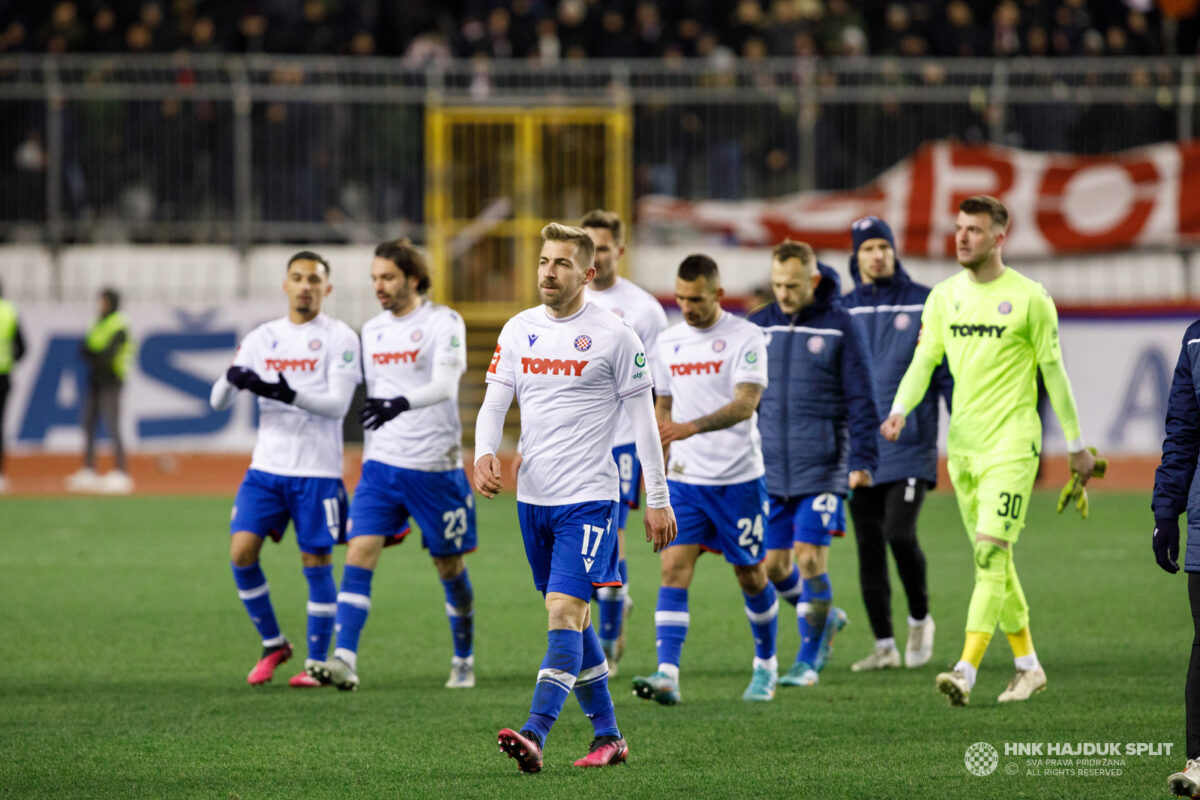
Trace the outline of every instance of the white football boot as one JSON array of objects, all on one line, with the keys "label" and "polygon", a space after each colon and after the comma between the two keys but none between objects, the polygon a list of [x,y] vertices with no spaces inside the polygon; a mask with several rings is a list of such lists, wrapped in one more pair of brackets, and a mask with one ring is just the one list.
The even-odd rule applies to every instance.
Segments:
[{"label": "white football boot", "polygon": [[1005,691],[999,695],[998,702],[1024,701],[1028,699],[1035,693],[1045,689],[1047,682],[1046,674],[1039,664],[1035,669],[1027,670],[1017,670]]}]

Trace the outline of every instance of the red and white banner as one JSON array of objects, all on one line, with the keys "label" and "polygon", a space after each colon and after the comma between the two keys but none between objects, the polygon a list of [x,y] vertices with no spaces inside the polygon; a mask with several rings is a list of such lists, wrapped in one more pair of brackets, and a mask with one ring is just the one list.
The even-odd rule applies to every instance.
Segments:
[{"label": "red and white banner", "polygon": [[720,233],[744,245],[771,245],[787,238],[804,241],[819,249],[849,249],[851,222],[867,214],[885,218],[896,233],[899,252],[905,256],[953,257],[953,224],[959,202],[977,193],[996,196],[1005,203],[1013,217],[1004,254],[1014,256],[1037,256],[1150,247],[1171,247],[1200,240],[1200,141],[1155,145],[1112,154],[1085,156],[1032,152],[997,146],[971,146],[941,141],[927,144],[861,189],[845,192],[806,192],[774,200],[690,202],[661,196],[645,196],[638,203],[638,223]]}]

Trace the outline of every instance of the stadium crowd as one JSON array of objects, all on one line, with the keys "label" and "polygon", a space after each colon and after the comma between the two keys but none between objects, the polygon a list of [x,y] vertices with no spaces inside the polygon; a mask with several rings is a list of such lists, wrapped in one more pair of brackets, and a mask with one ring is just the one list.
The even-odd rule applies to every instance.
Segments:
[{"label": "stadium crowd", "polygon": [[627,58],[897,55],[923,57],[973,57],[1147,55],[1195,53],[1200,39],[1200,16],[1195,3],[1163,0],[908,0],[881,5],[863,0],[538,0],[464,0],[448,4],[394,0],[269,0],[232,4],[217,0],[63,0],[47,4],[25,4],[7,0],[0,2],[0,52],[202,52],[333,54],[404,56],[416,65],[437,57],[531,58],[545,61],[588,58]]}]

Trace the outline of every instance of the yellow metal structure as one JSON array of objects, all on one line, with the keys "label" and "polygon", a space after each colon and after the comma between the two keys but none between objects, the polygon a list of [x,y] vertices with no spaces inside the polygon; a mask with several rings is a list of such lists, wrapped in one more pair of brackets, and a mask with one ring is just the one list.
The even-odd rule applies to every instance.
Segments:
[{"label": "yellow metal structure", "polygon": [[519,311],[537,304],[536,269],[541,229],[549,220],[574,224],[592,208],[607,208],[629,221],[632,208],[631,114],[628,108],[565,107],[546,108],[430,106],[426,114],[426,218],[434,300],[456,308],[470,324],[499,324]]}]

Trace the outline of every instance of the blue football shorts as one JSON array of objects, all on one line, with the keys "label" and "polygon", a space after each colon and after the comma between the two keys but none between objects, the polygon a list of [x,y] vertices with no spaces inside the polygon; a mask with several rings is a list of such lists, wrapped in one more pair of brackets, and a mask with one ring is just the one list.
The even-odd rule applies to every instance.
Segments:
[{"label": "blue football shorts", "polygon": [[518,516],[528,562],[532,571],[535,587],[543,593],[558,592],[589,602],[597,586],[621,586],[618,568],[618,548],[616,523],[618,502],[614,501],[593,501],[574,504],[547,506],[518,502]]},{"label": "blue football shorts", "polygon": [[619,482],[619,499],[617,528],[624,531],[630,510],[639,508],[640,504],[642,468],[636,452],[636,445],[631,443],[613,448],[612,453],[618,468]]},{"label": "blue football shorts", "polygon": [[767,549],[792,549],[795,543],[804,543],[829,547],[834,536],[845,536],[845,499],[831,492],[807,496],[790,498],[770,497],[770,509],[767,534]]},{"label": "blue football shorts", "polygon": [[742,483],[725,485],[700,485],[668,480],[672,506],[678,523],[678,535],[672,545],[695,544],[709,551],[723,553],[727,562],[736,565],[751,565],[761,562],[765,556],[763,544],[765,519],[768,509],[765,477]]},{"label": "blue football shorts", "polygon": [[473,493],[463,469],[435,472],[399,468],[369,459],[365,463],[351,504],[347,534],[348,539],[366,535],[392,537],[404,532],[410,514],[421,530],[422,544],[435,558],[470,553],[478,547]]},{"label": "blue football shorts", "polygon": [[231,515],[230,533],[245,531],[263,538],[281,539],[290,520],[294,526],[299,547],[304,552],[316,555],[328,554],[346,530],[347,498],[343,482],[338,478],[282,476],[250,468],[246,474],[238,490]]}]

